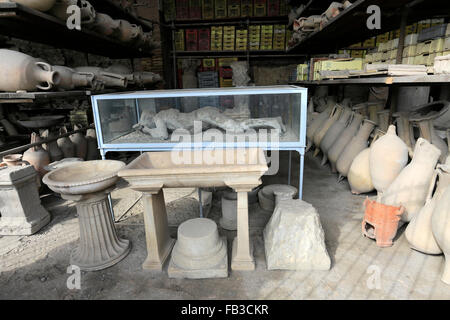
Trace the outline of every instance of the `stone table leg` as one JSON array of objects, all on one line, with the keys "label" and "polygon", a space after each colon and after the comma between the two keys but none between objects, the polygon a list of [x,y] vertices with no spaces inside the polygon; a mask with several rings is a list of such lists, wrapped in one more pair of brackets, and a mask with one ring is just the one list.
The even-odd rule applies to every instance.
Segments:
[{"label": "stone table leg", "polygon": [[255,262],[253,256],[253,247],[250,241],[249,234],[248,211],[248,199],[247,192],[252,190],[244,190],[236,189],[237,195],[237,237],[233,240],[232,257],[232,261],[231,266],[232,270],[255,270]]},{"label": "stone table leg", "polygon": [[169,233],[168,222],[164,197],[162,188],[154,193],[145,192],[143,197],[144,205],[144,217],[147,251],[147,257],[143,265],[144,269],[161,271],[164,264],[169,255],[174,244],[175,240],[170,237]]},{"label": "stone table leg", "polygon": [[76,201],[77,212],[79,220],[80,238],[78,247],[73,250],[71,256],[70,263],[77,266],[86,271],[92,271],[101,270],[111,266],[117,263],[125,257],[130,252],[130,241],[125,239],[121,239],[117,236],[108,201],[108,193],[102,192],[96,194],[72,197],[62,195],[63,198]]}]

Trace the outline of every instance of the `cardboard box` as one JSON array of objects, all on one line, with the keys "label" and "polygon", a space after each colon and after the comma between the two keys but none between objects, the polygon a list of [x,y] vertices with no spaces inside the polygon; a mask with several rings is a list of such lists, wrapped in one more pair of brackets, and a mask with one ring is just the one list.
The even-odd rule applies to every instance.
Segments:
[{"label": "cardboard box", "polygon": [[214,0],[203,0],[202,3],[202,18],[205,19],[214,19]]},{"label": "cardboard box", "polygon": [[226,18],[227,16],[227,0],[215,0],[215,4],[214,8],[215,14],[215,18],[220,19]]}]

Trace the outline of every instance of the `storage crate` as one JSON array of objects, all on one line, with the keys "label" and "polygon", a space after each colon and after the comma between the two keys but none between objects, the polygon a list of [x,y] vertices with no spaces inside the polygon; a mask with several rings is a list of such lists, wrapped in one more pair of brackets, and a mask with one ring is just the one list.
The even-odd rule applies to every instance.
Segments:
[{"label": "storage crate", "polygon": [[232,78],[233,74],[232,68],[228,67],[220,67],[219,70],[219,76],[222,78]]},{"label": "storage crate", "polygon": [[398,58],[397,57],[398,49],[393,50],[389,51],[389,56],[391,60],[394,59]]},{"label": "storage crate", "polygon": [[413,23],[415,24],[407,25],[406,28],[406,35],[414,34],[417,33],[417,23]]},{"label": "storage crate", "polygon": [[425,54],[430,53],[432,41],[433,40],[429,40],[424,42],[419,42],[417,45],[416,51],[416,55],[421,55]]},{"label": "storage crate", "polygon": [[218,66],[221,67],[230,67],[230,65],[233,61],[234,62],[238,61],[238,58],[234,57],[230,58],[219,58],[218,61]]},{"label": "storage crate", "polygon": [[443,51],[450,51],[450,37],[446,37],[448,38],[445,38],[444,42],[444,46]]},{"label": "storage crate", "polygon": [[189,18],[191,19],[198,20],[202,19],[202,0],[189,0]]},{"label": "storage crate", "polygon": [[413,57],[417,54],[416,53],[417,45],[412,45],[404,48],[402,56],[404,57],[402,58]]},{"label": "storage crate", "polygon": [[266,4],[257,4],[255,0],[254,9],[254,16],[257,17],[262,17],[267,15],[266,8]]},{"label": "storage crate", "polygon": [[233,86],[232,81],[232,79],[226,79],[220,78],[220,87],[231,87]]},{"label": "storage crate", "polygon": [[175,50],[178,51],[184,51],[185,49],[185,43],[184,30],[182,29],[178,30],[176,30],[174,34],[175,36]]},{"label": "storage crate", "polygon": [[408,46],[415,45],[417,44],[418,34],[416,33],[412,33],[414,34],[410,34],[405,37],[404,46]]},{"label": "storage crate", "polygon": [[214,58],[204,58],[206,59],[202,59],[202,66],[205,68],[212,68],[214,69],[216,65],[215,60]]},{"label": "storage crate", "polygon": [[214,51],[220,51],[222,50],[223,32],[223,27],[221,26],[214,26],[212,27],[211,28],[211,50]]},{"label": "storage crate", "polygon": [[228,0],[227,5],[228,16],[229,18],[233,18],[240,17],[240,11],[241,7],[240,0]]},{"label": "storage crate", "polygon": [[352,70],[362,70],[363,66],[363,59],[357,58],[359,59],[345,60],[327,60],[321,61],[320,70],[325,71],[331,71]]},{"label": "storage crate", "polygon": [[175,20],[176,16],[176,11],[175,0],[163,0],[163,6],[164,14],[164,18],[166,22]]},{"label": "storage crate", "polygon": [[225,0],[215,0],[215,5],[214,9],[215,13],[215,18],[221,19],[222,18],[226,18],[227,14],[227,1]]},{"label": "storage crate", "polygon": [[409,56],[411,57],[404,57],[402,60],[402,64],[410,64],[410,65],[414,64],[415,60],[415,57],[413,56]]},{"label": "storage crate", "polygon": [[420,32],[419,31],[418,42],[428,41],[427,40],[445,37],[447,26],[446,24],[442,24],[425,29]]},{"label": "storage crate", "polygon": [[351,50],[351,57],[354,58],[364,58],[365,54],[365,50]]},{"label": "storage crate", "polygon": [[205,19],[214,19],[214,0],[203,0],[202,3],[202,18]]},{"label": "storage crate", "polygon": [[298,64],[296,70],[296,77],[295,81],[304,81],[308,80],[308,72],[309,74],[308,65],[306,64]]},{"label": "storage crate", "polygon": [[198,50],[203,51],[209,51],[210,49],[211,38],[210,37],[210,29],[208,28],[201,28],[203,29],[198,29]]},{"label": "storage crate", "polygon": [[418,22],[417,33],[421,33],[420,32],[431,27],[431,23],[430,21],[426,22],[428,21],[420,21],[422,22]]},{"label": "storage crate", "polygon": [[189,0],[176,0],[176,19],[179,20],[184,20],[189,19]]},{"label": "storage crate", "polygon": [[375,47],[376,42],[376,38],[374,37],[369,39],[368,39],[363,42],[363,47],[367,48],[371,47]]},{"label": "storage crate", "polygon": [[435,53],[442,52],[444,49],[445,39],[443,38],[440,38],[432,40],[430,47],[429,53]]},{"label": "storage crate", "polygon": [[197,29],[186,29],[185,32],[185,41],[186,51],[197,51],[198,49],[198,34]]},{"label": "storage crate", "polygon": [[280,14],[280,1],[286,1],[284,0],[267,0],[267,16],[279,16]]},{"label": "storage crate", "polygon": [[241,0],[241,17],[249,17],[253,16],[253,0]]},{"label": "storage crate", "polygon": [[272,49],[275,50],[285,50],[285,41],[277,42],[279,41],[273,41],[272,45]]}]

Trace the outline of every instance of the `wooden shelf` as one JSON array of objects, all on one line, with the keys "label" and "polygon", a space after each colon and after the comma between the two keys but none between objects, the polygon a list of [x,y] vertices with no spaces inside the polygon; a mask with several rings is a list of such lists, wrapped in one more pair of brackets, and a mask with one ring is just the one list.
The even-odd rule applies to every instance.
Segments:
[{"label": "wooden shelf", "polygon": [[[357,0],[347,9],[339,15],[328,22],[322,30],[316,31],[309,34],[301,41],[286,51],[290,52],[327,53],[336,51],[342,48],[365,40],[369,38],[386,32],[395,30],[399,28],[402,13],[408,5],[412,8],[409,11],[407,21],[410,23],[437,16],[449,16],[448,2],[440,1],[389,0],[391,1],[377,0]],[[381,29],[377,30],[371,30],[367,28],[367,20],[369,16],[366,12],[368,5],[378,5],[381,9]]]},{"label": "wooden shelf", "polygon": [[176,28],[192,28],[205,27],[225,25],[244,25],[267,24],[288,24],[288,16],[279,16],[275,17],[245,17],[233,18],[215,19],[193,20],[174,21],[173,24],[169,23],[168,22],[168,26],[172,26]]},{"label": "wooden shelf", "polygon": [[401,76],[393,77],[389,76],[383,77],[372,77],[358,78],[340,79],[330,80],[308,81],[302,81],[292,82],[289,84],[296,85],[310,86],[319,85],[360,85],[383,86],[410,86],[433,85],[441,85],[450,84],[450,75],[443,74],[441,75],[413,76]]},{"label": "wooden shelf", "polygon": [[135,47],[104,36],[91,31],[84,28],[80,31],[76,30],[69,30],[64,22],[50,15],[34,10],[13,2],[0,2],[0,34],[45,44],[59,48],[70,49],[83,52],[95,54],[112,58],[130,58],[147,57],[151,56],[151,52],[146,52],[140,48]]},{"label": "wooden shelf", "polygon": [[76,90],[72,91],[65,91],[53,92],[49,91],[35,92],[0,92],[0,103],[32,103],[38,100],[58,99],[65,98],[79,98],[86,97],[91,95],[91,91],[87,90]]},{"label": "wooden shelf", "polygon": [[307,56],[304,54],[288,54],[283,50],[252,50],[248,52],[246,51],[179,51],[175,52],[176,57],[189,57],[204,58],[224,56],[225,57],[248,57],[246,56],[255,57],[300,57]]}]

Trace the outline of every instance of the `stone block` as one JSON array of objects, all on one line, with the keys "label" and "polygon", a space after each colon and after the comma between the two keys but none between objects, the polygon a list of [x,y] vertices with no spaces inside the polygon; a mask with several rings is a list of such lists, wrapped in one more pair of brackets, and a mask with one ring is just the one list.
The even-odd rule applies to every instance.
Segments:
[{"label": "stone block", "polygon": [[287,270],[329,270],[331,265],[330,258],[326,249],[324,232],[321,225],[319,215],[314,207],[310,204],[298,199],[293,200],[285,200],[278,203],[270,220],[264,230],[264,237],[267,268],[270,270],[276,269]]}]

